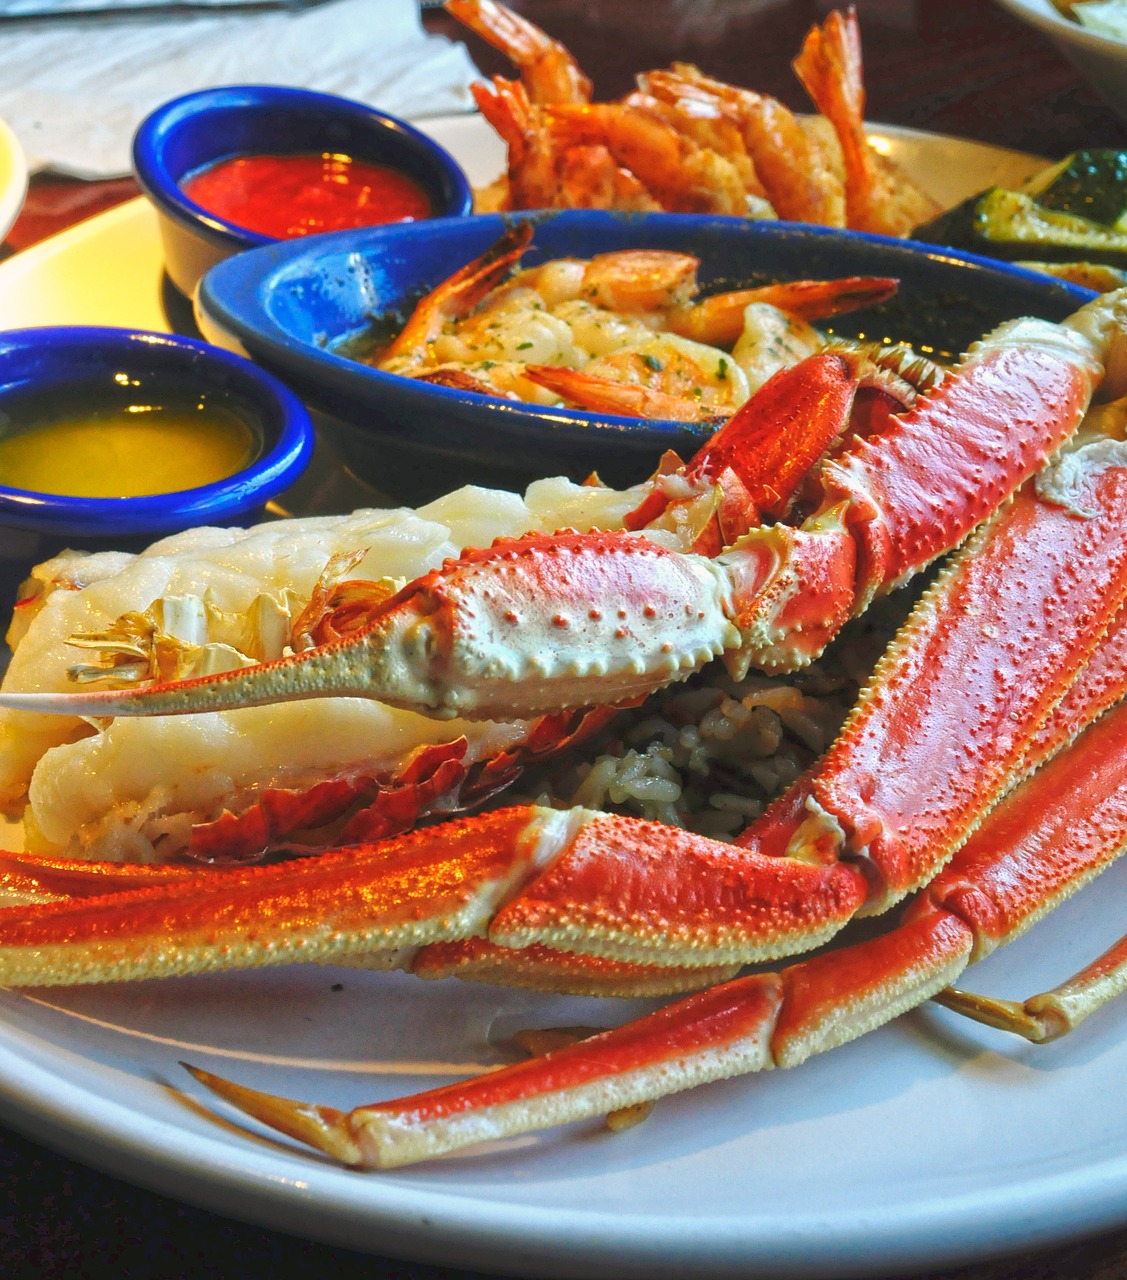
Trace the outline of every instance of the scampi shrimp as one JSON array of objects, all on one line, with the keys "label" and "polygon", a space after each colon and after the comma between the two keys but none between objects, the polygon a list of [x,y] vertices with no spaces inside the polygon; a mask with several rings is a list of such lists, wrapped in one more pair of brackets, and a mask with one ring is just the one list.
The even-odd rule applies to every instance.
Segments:
[{"label": "scampi shrimp", "polygon": [[591,372],[545,366],[528,366],[525,377],[557,396],[563,403],[592,411],[632,417],[714,425],[718,426],[728,416],[727,412],[717,412],[713,404],[706,404],[702,396],[680,395],[645,383],[621,380],[622,372],[620,364],[611,369],[618,377],[600,376]]},{"label": "scampi shrimp", "polygon": [[[728,416],[747,399],[749,392],[746,376],[730,354],[714,347],[668,333],[660,333],[595,359],[574,375],[563,394],[570,400],[589,408],[603,407],[597,403],[606,383],[617,384],[627,392],[631,389],[655,393],[661,398],[648,401],[643,394],[635,402],[646,408],[643,417],[669,411],[677,401],[696,408],[696,415],[680,410],[669,415],[678,420],[703,420]],[[630,412],[625,407],[615,408],[603,400],[615,412]],[[631,401],[626,395],[623,406]]]},{"label": "scampi shrimp", "polygon": [[513,270],[528,244],[530,232],[511,227],[502,240],[424,297],[400,335],[374,360],[383,371],[417,377],[466,390],[546,404],[561,403],[602,412],[705,423],[732,413],[770,373],[818,349],[825,339],[808,321],[883,301],[896,291],[896,280],[880,277],[854,277],[831,281],[796,281],[726,292],[698,300],[697,257],[667,250],[622,250],[585,259],[557,259],[516,272],[509,280],[496,284],[499,263]]},{"label": "scampi shrimp", "polygon": [[503,281],[531,241],[532,231],[530,224],[522,223],[510,229],[487,251],[445,280],[416,306],[406,324],[383,354],[384,361],[396,363],[395,372],[406,373],[426,360],[430,345],[442,332],[445,325],[470,314],[495,286]]}]

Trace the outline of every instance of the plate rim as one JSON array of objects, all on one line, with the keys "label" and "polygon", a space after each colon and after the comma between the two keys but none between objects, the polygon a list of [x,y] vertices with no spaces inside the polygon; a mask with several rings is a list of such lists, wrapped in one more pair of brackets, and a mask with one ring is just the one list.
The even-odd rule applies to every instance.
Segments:
[{"label": "plate rim", "polygon": [[29,171],[26,156],[16,135],[6,121],[0,118],[0,156],[6,159],[9,167],[8,179],[0,190],[0,241],[4,240],[15,223],[21,211],[27,195],[29,180]]}]

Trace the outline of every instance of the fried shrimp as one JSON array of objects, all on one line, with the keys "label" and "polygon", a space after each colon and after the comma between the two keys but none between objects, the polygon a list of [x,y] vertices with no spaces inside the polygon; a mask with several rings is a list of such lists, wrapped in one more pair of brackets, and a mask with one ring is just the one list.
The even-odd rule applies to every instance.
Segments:
[{"label": "fried shrimp", "polygon": [[476,196],[479,212],[547,208],[594,208],[708,213],[755,218],[767,217],[902,235],[939,212],[936,203],[901,170],[869,145],[862,122],[865,98],[859,29],[854,9],[831,11],[823,24],[812,28],[792,66],[820,114],[799,117],[775,97],[720,81],[687,62],[638,74],[637,89],[617,102],[592,101],[591,85],[570,53],[548,35],[493,0],[448,0],[446,9],[511,58],[521,77],[515,81],[497,77],[473,88],[478,107],[508,146],[506,176]]}]

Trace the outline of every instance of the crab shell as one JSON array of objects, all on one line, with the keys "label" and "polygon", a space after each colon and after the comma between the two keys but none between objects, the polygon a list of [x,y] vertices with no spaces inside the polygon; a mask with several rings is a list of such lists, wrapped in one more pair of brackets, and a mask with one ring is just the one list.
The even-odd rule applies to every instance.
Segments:
[{"label": "crab shell", "polygon": [[[852,1037],[945,988],[969,962],[1025,928],[1114,857],[1127,841],[1122,714],[1112,709],[1068,751],[1063,748],[1127,691],[1123,612],[1127,597],[1127,450],[1118,439],[1081,439],[1026,485],[1076,427],[1104,367],[1114,367],[1127,325],[1127,292],[1093,304],[1063,329],[1024,321],[991,336],[941,388],[822,466],[822,504],[795,530],[750,530],[715,562],[639,549],[628,535],[562,535],[464,556],[382,606],[355,632],[300,660],[141,694],[76,695],[67,708],[182,711],[242,694],[267,702],[287,684],[304,692],[418,689],[417,669],[404,686],[397,667],[426,658],[432,711],[467,710],[461,674],[474,671],[479,608],[498,626],[515,599],[532,601],[550,580],[556,596],[603,611],[606,591],[633,583],[630,657],[585,678],[594,698],[669,676],[669,615],[644,626],[665,573],[699,584],[717,647],[739,666],[760,652],[764,616],[796,662],[811,646],[778,623],[808,603],[809,566],[835,560],[849,597],[817,621],[817,638],[983,522],[918,603],[828,755],[732,846],[646,822],[577,810],[506,809],[305,861],[80,896],[55,883],[60,900],[0,921],[0,980],[18,985],[172,975],[211,967],[354,957],[436,973],[449,961],[434,945],[462,946],[535,981],[575,969],[639,980],[665,969],[715,981],[715,967],[771,960],[827,941],[851,919],[924,890],[899,926],[870,942],[765,974],[725,981],[626,1028],[467,1083],[343,1113],[261,1096],[201,1073],[199,1078],[261,1119],[350,1163],[384,1166],[622,1106],[736,1072],[790,1065]],[[1123,984],[1119,952],[1009,1019],[1042,1038],[1068,1027]],[[518,655],[513,702],[530,713],[542,709],[546,676]],[[499,694],[470,696],[472,711],[488,714]],[[529,625],[533,651],[546,632]]]}]

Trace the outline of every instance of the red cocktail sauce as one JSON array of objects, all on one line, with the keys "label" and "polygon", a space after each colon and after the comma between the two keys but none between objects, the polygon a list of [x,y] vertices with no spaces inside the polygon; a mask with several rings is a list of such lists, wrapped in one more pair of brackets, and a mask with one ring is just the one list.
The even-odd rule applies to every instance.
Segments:
[{"label": "red cocktail sauce", "polygon": [[428,197],[418,183],[393,168],[353,160],[344,154],[249,155],[222,161],[183,182],[184,194],[213,214],[247,230],[280,239],[363,226],[408,221],[430,217],[432,210]]}]

